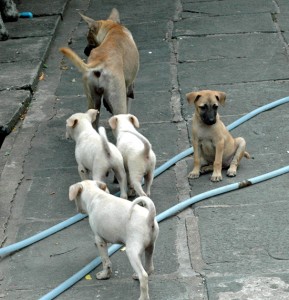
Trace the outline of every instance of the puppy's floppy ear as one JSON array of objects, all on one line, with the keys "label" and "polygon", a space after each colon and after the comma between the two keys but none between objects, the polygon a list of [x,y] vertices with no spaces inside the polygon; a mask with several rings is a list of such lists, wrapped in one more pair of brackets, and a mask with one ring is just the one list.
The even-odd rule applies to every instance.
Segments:
[{"label": "puppy's floppy ear", "polygon": [[68,127],[75,128],[78,122],[78,119],[76,118],[68,118],[66,122]]},{"label": "puppy's floppy ear", "polygon": [[101,190],[106,191],[107,187],[107,186],[104,182],[98,181],[96,181],[97,185]]},{"label": "puppy's floppy ear", "polygon": [[79,13],[83,20],[87,23],[89,27],[93,27],[92,26],[94,23],[96,21],[88,17],[83,15],[84,14]]},{"label": "puppy's floppy ear", "polygon": [[108,18],[108,20],[111,20],[117,23],[120,23],[120,18],[118,10],[115,8],[113,8]]},{"label": "puppy's floppy ear", "polygon": [[96,119],[96,117],[99,113],[100,112],[96,109],[89,109],[86,113],[90,116],[91,120],[91,122],[94,122]]},{"label": "puppy's floppy ear", "polygon": [[135,128],[139,128],[139,122],[136,116],[135,116],[131,114],[129,114],[129,121],[133,124]]},{"label": "puppy's floppy ear", "polygon": [[219,91],[215,91],[215,95],[217,99],[220,103],[222,105],[224,105],[226,98],[226,93]]},{"label": "puppy's floppy ear", "polygon": [[69,191],[69,200],[75,200],[79,193],[81,193],[83,189],[83,187],[81,183],[77,183],[75,184],[70,186]]},{"label": "puppy's floppy ear", "polygon": [[116,116],[111,117],[108,121],[110,126],[113,130],[116,129],[117,125],[117,122],[118,120]]},{"label": "puppy's floppy ear", "polygon": [[191,92],[186,94],[186,98],[189,104],[192,104],[196,102],[201,96],[198,92]]}]

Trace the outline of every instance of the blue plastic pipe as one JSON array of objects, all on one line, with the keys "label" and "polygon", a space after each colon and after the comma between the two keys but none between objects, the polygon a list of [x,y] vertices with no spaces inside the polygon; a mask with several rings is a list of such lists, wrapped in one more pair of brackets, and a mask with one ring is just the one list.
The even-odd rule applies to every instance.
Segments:
[{"label": "blue plastic pipe", "polygon": [[[0,248],[0,256],[6,255],[13,252],[21,249],[39,241],[81,220],[86,217],[86,215],[79,214],[50,228],[29,238],[16,243],[6,247]],[[269,110],[285,103],[289,102],[289,96],[284,98],[280,99],[265,105],[261,107],[256,109],[240,118],[228,126],[228,130],[231,130],[242,124],[248,120],[261,113],[262,112]],[[154,173],[154,177],[156,177],[172,166],[177,162],[189,155],[193,154],[193,149],[192,147],[180,153],[156,169]]]},{"label": "blue plastic pipe", "polygon": [[21,241],[2,248],[0,250],[0,256],[2,256],[13,252],[21,249],[41,240],[61,230],[62,230],[79,221],[86,217],[88,215],[80,214],[80,213],[60,223],[53,226],[48,229],[41,232],[31,237]]},{"label": "blue plastic pipe", "polygon": [[[168,209],[156,217],[157,221],[160,222],[180,212],[186,208],[198,202],[209,198],[215,196],[229,192],[235,190],[247,187],[260,182],[271,179],[289,172],[289,166],[286,166],[277,170],[237,183],[229,184],[229,185],[214,189],[195,196],[176,205]],[[42,300],[49,300],[53,299],[62,293],[76,283],[101,264],[101,258],[97,257],[86,266],[74,275],[44,296],[39,299]],[[108,249],[109,256],[119,250],[123,245],[115,244]]]}]

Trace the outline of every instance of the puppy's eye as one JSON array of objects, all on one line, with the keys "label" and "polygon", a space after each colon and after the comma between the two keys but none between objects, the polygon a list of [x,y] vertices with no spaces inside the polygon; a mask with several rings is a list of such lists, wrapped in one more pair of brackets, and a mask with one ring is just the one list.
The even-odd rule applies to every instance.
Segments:
[{"label": "puppy's eye", "polygon": [[205,104],[206,105],[200,106],[199,107],[202,111],[207,110],[208,106]]},{"label": "puppy's eye", "polygon": [[217,110],[218,109],[218,105],[214,104],[213,107],[214,110]]}]

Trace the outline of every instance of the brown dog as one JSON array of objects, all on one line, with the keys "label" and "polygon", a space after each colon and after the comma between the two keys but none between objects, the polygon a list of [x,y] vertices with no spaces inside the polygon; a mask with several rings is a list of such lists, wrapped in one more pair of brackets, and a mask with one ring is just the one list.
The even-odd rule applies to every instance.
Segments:
[{"label": "brown dog", "polygon": [[[106,20],[95,21],[85,16],[81,15],[84,21],[88,24],[89,30],[87,37],[88,45],[85,51],[90,53],[86,63],[74,52],[69,48],[60,48],[61,52],[70,59],[83,75],[84,88],[88,101],[88,109],[95,109],[100,110],[102,96],[104,105],[111,114],[126,114],[129,110],[129,106],[128,97],[133,98],[133,84],[139,68],[139,55],[138,50],[131,34],[128,29],[120,24],[119,15],[117,10],[113,9],[108,19]],[[94,128],[98,126],[99,115],[94,124]]]},{"label": "brown dog", "polygon": [[237,168],[242,157],[250,158],[250,155],[245,151],[246,143],[243,137],[233,138],[221,120],[217,111],[219,104],[223,105],[227,96],[224,92],[207,90],[202,90],[204,91],[193,92],[186,94],[187,101],[191,104],[194,103],[195,107],[195,112],[192,119],[192,141],[194,149],[194,168],[189,174],[189,178],[198,178],[200,174],[212,171],[211,181],[216,182],[222,180],[221,168],[228,168],[227,175],[231,177],[236,176]]}]

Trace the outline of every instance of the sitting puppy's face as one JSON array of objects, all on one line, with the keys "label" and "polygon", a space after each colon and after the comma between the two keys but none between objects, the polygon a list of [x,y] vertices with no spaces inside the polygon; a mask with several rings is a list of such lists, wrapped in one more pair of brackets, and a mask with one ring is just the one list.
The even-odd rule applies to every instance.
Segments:
[{"label": "sitting puppy's face", "polygon": [[192,92],[186,95],[187,99],[190,104],[194,102],[195,108],[195,114],[199,116],[203,123],[207,125],[212,125],[216,123],[217,113],[218,108],[219,104],[224,104],[226,96],[226,94],[222,92],[216,91],[200,91],[198,92]]}]

